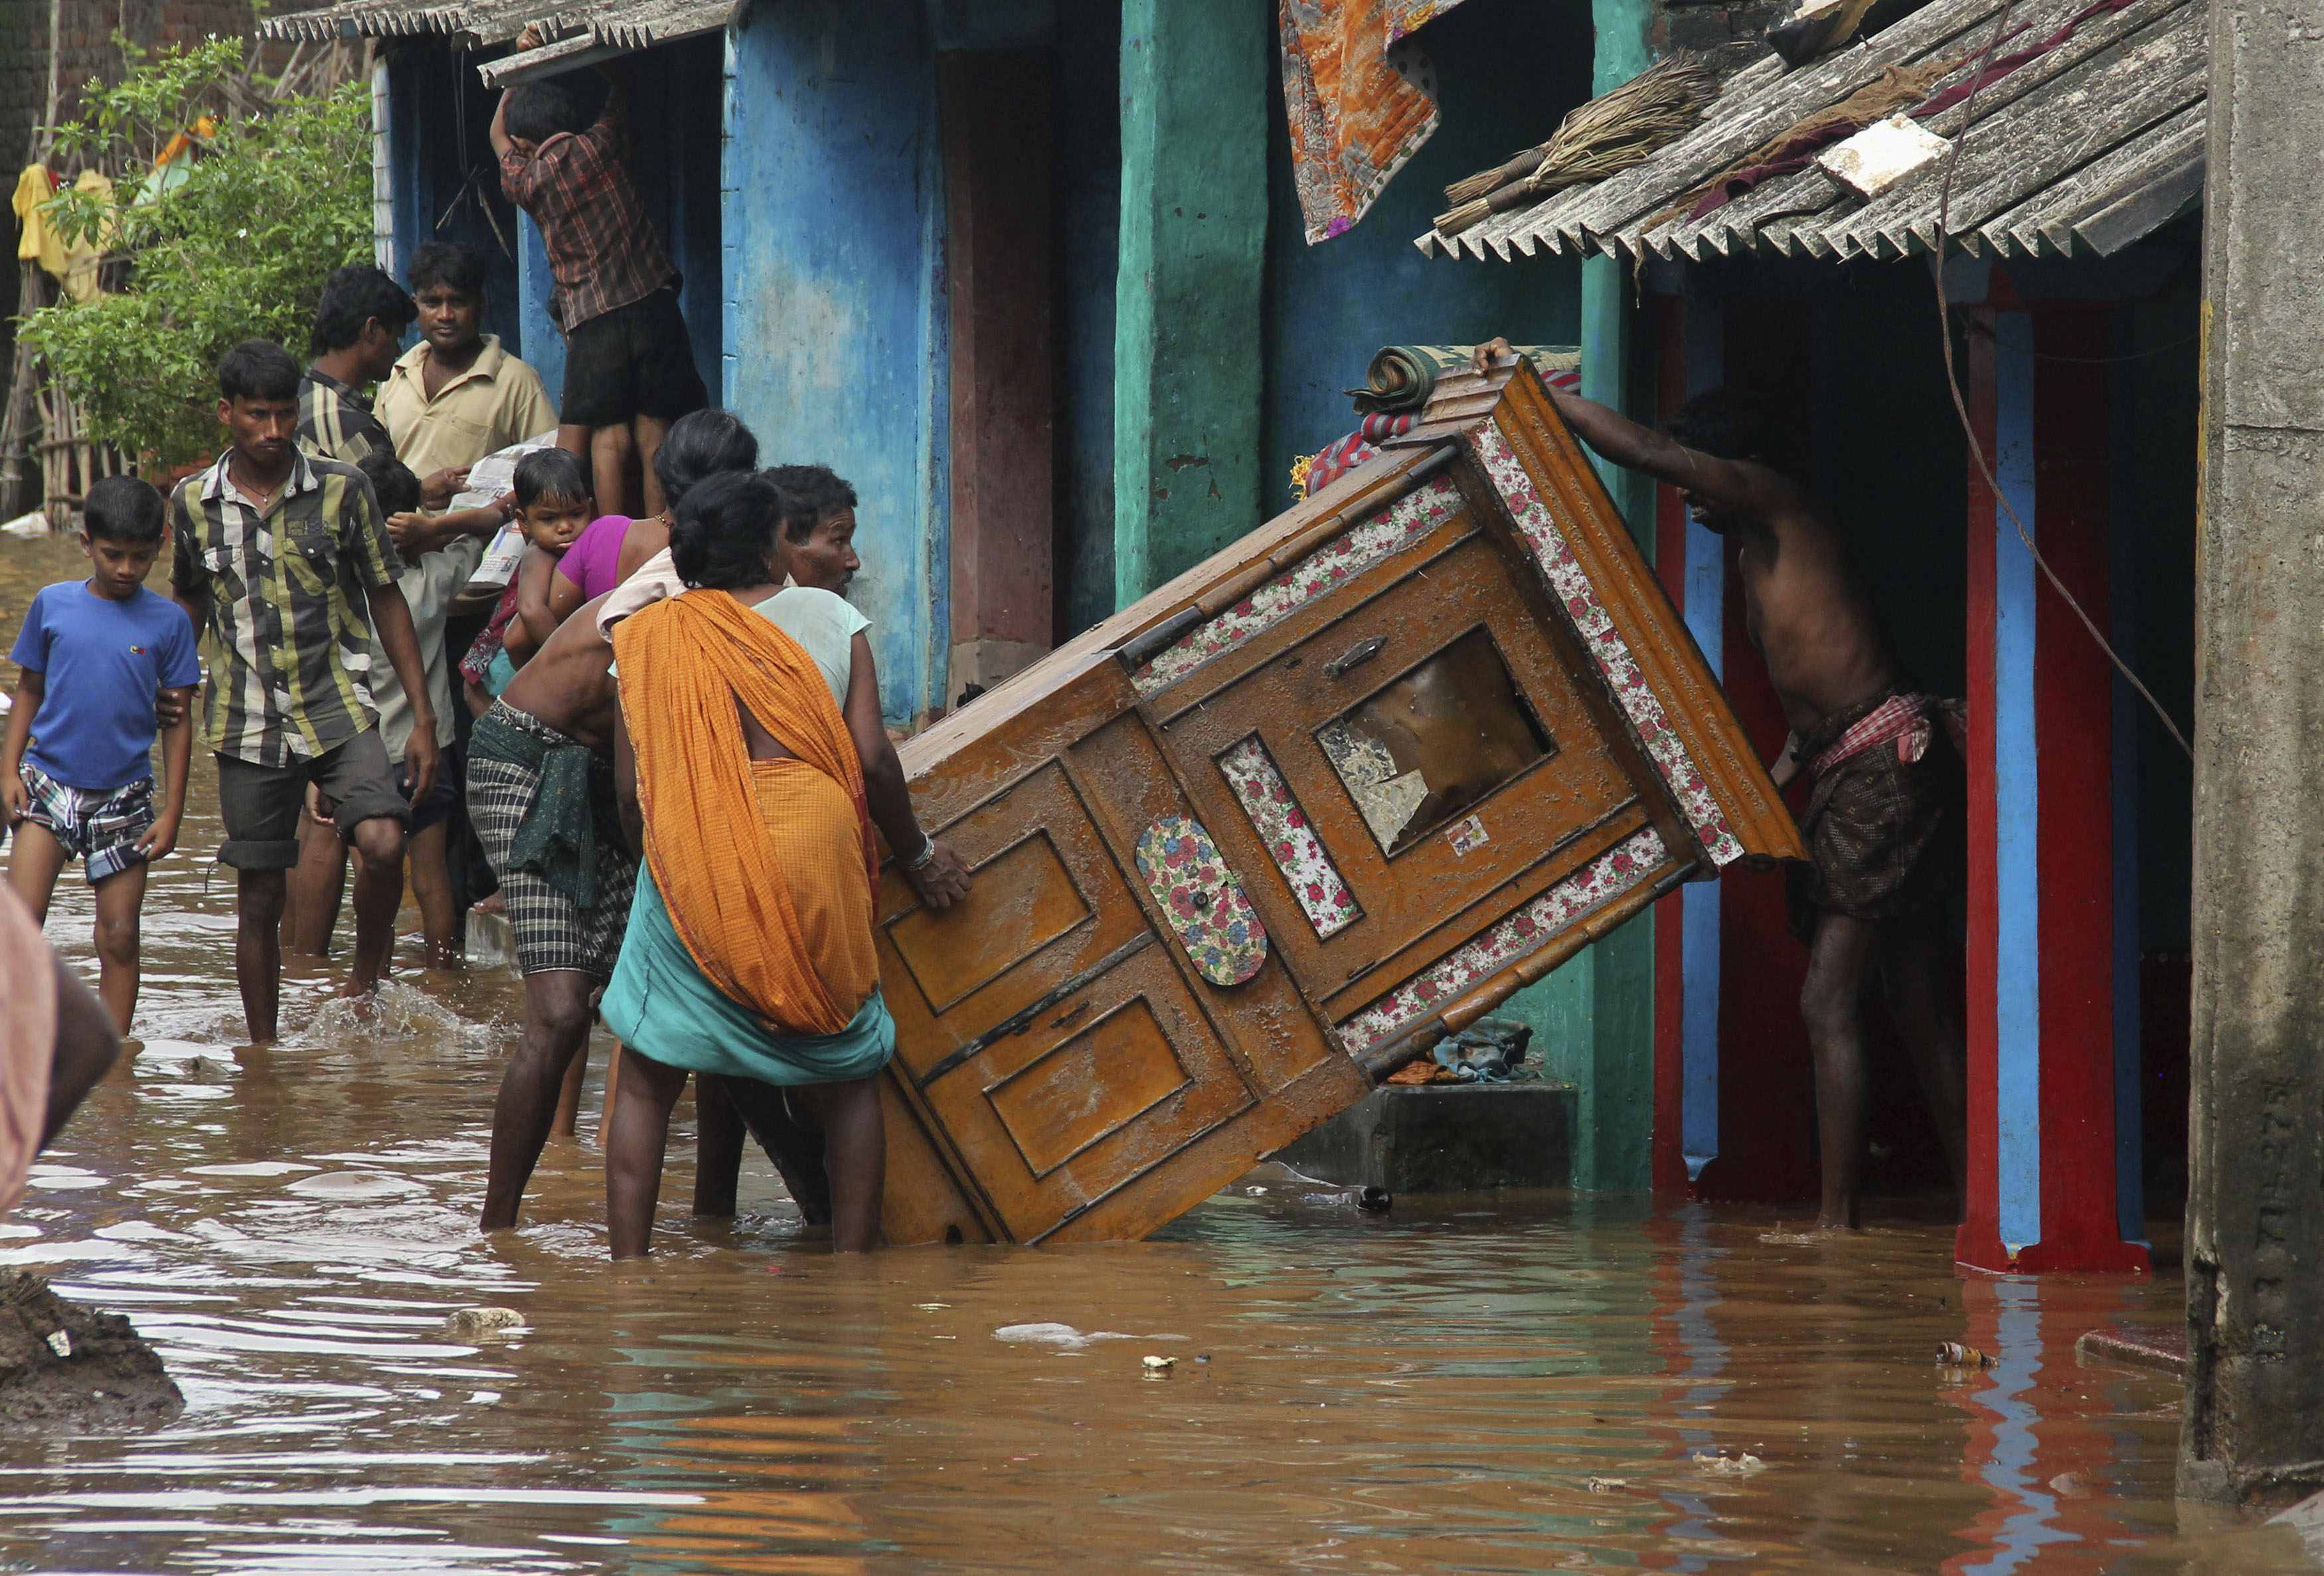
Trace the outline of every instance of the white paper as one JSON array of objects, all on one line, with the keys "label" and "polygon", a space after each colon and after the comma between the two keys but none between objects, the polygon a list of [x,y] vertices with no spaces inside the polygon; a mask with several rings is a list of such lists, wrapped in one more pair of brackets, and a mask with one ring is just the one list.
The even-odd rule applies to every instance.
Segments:
[{"label": "white paper", "polygon": [[[514,468],[524,455],[554,446],[557,432],[553,429],[536,437],[490,454],[470,466],[466,487],[449,501],[447,512],[488,506],[512,488]],[[525,544],[521,532],[512,524],[503,526],[493,540],[467,585],[477,587],[505,586],[513,576]]]}]

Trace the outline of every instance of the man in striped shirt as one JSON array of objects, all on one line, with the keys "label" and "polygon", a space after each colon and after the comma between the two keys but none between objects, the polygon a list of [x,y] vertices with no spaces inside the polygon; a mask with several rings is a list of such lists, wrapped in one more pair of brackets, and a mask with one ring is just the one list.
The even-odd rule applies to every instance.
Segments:
[{"label": "man in striped shirt", "polygon": [[310,364],[300,384],[297,440],[308,452],[354,465],[367,453],[393,447],[387,430],[362,391],[383,382],[400,354],[402,336],[417,318],[417,306],[399,283],[374,264],[355,264],[337,270],[327,281],[309,336]]},{"label": "man in striped shirt", "polygon": [[200,635],[208,675],[203,734],[217,758],[226,840],[219,858],[237,871],[236,972],[254,1042],[277,1037],[284,874],[298,860],[297,825],[308,782],[317,783],[357,857],[356,946],[346,995],[368,995],[386,970],[401,891],[401,853],[410,812],[387,761],[368,685],[372,628],[413,706],[415,727],[405,754],[419,799],[437,775],[437,739],[411,616],[395,578],[401,567],[369,482],[354,466],[305,456],[292,441],[299,416],[300,367],[278,345],[253,339],[234,347],[220,363],[218,415],[231,443],[210,469],[180,482],[172,495],[173,591]]},{"label": "man in striped shirt", "polygon": [[[398,456],[392,431],[361,392],[385,382],[397,364],[402,336],[420,315],[416,301],[393,277],[369,263],[335,270],[325,284],[309,333],[310,363],[300,386],[299,446],[310,456],[368,468],[374,455]],[[392,543],[405,565],[398,583],[409,608],[427,672],[439,751],[453,749],[456,725],[444,634],[453,599],[478,566],[487,539],[505,521],[498,506],[440,512],[465,483],[469,467],[462,464],[440,468],[420,484],[419,505],[389,503],[391,486],[372,470]],[[332,825],[309,815],[300,821],[300,859],[288,878],[281,944],[293,956],[327,957],[346,890],[346,845]],[[406,852],[432,965],[447,966],[456,961],[456,910],[446,853],[451,798],[458,785],[456,766],[447,760],[437,797],[415,804]],[[401,771],[410,714],[377,636],[371,644],[369,685],[392,769]]]}]

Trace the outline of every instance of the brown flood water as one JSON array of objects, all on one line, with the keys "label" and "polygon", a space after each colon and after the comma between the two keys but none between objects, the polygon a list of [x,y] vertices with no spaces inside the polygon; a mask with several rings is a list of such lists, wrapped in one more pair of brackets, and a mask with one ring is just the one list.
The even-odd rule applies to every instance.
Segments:
[{"label": "brown flood water", "polygon": [[[2075,1364],[2073,1339],[2089,1327],[2175,1322],[2176,1279],[1956,1280],[1947,1228],[1920,1223],[1823,1244],[1773,1212],[1547,1198],[1445,1200],[1364,1217],[1326,1189],[1266,1167],[1148,1243],[1053,1250],[922,1249],[841,1263],[809,1241],[768,1164],[752,1155],[735,1224],[689,1226],[691,1122],[675,1139],[656,1258],[617,1273],[604,1262],[595,1062],[580,1140],[552,1143],[517,1233],[488,1242],[475,1232],[492,1097],[521,1000],[508,972],[418,973],[416,935],[379,1023],[357,1027],[323,1007],[327,972],[288,982],[281,1046],[244,1047],[231,970],[231,888],[209,869],[219,834],[209,765],[199,759],[180,853],[155,872],[145,908],[142,1049],[86,1106],[0,1235],[0,1262],[41,1266],[68,1295],[128,1314],[161,1350],[189,1404],[165,1433],[0,1448],[0,1569],[58,1571],[390,1572],[1548,1571],[2264,1572],[2319,1570],[2289,1537],[2173,1507],[2177,1386]],[[0,542],[0,637],[12,638],[32,590],[77,572],[69,544]],[[481,1303],[521,1310],[528,1332],[483,1346],[442,1332],[447,1313]],[[49,930],[91,971],[88,893],[68,872]],[[1965,1340],[1998,1355],[1991,1372],[1948,1376],[1931,1363],[1941,1340]],[[1148,1353],[1177,1359],[1165,1378],[1143,1377]]]}]

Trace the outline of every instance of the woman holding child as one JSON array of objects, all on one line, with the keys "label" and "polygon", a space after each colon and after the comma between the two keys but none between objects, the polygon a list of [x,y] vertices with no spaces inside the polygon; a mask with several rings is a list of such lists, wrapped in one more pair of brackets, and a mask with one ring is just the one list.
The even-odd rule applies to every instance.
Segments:
[{"label": "woman holding child", "polygon": [[[615,734],[615,783],[625,827],[643,855],[621,955],[601,1008],[607,1026],[627,1046],[607,1154],[608,1212],[613,1258],[647,1251],[670,1111],[689,1072],[756,1080],[799,1092],[825,1132],[838,1251],[867,1249],[877,1243],[885,1142],[876,1077],[894,1050],[894,1027],[881,995],[872,925],[878,875],[875,821],[924,902],[945,908],[968,889],[961,862],[919,830],[882,717],[864,619],[819,580],[853,574],[852,513],[791,500],[764,475],[723,475],[699,484],[678,505],[669,551],[687,591],[631,616],[613,632],[622,696]],[[788,567],[803,583],[784,588]]]}]

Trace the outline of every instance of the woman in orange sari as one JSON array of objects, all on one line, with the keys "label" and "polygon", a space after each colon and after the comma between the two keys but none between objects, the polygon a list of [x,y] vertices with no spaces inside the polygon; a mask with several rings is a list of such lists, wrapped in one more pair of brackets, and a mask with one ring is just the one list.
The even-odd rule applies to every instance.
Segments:
[{"label": "woman in orange sari", "polygon": [[784,494],[764,475],[724,475],[701,483],[681,502],[670,538],[674,566],[689,590],[628,618],[613,634],[620,690],[614,776],[625,825],[644,856],[622,953],[601,1007],[607,1026],[624,1044],[618,1102],[606,1146],[610,1249],[616,1259],[647,1252],[670,1111],[689,1072],[752,1079],[798,1092],[825,1129],[838,1251],[876,1246],[885,1146],[877,1077],[894,1049],[895,1029],[881,995],[872,924],[878,871],[875,819],[924,903],[941,909],[967,890],[961,862],[920,832],[883,723],[863,620],[830,591],[780,585]]}]

